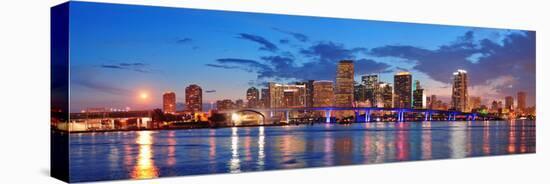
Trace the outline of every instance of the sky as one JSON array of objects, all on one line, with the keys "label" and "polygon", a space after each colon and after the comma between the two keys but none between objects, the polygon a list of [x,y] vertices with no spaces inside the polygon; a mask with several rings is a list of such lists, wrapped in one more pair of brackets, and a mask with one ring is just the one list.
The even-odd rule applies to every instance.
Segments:
[{"label": "sky", "polygon": [[[197,84],[202,87],[204,104],[223,99],[245,99],[246,89],[253,86],[261,88],[270,81],[285,83],[307,80],[335,80],[337,61],[345,59],[354,59],[356,82],[365,74],[380,73],[381,80],[392,83],[394,73],[401,71],[411,71],[414,80],[419,80],[428,95],[436,94],[442,100],[450,100],[452,73],[458,69],[467,70],[470,79],[469,96],[481,96],[484,103],[494,100],[503,100],[505,96],[516,96],[517,91],[527,91],[528,106],[535,106],[535,32],[531,31],[391,22],[236,12],[96,3],[70,2],[70,112],[78,112],[84,109],[97,107],[142,109],[159,108],[162,103],[162,92],[171,91],[176,93],[177,101],[183,103],[185,87],[192,84]],[[148,98],[139,98],[146,93]]]}]

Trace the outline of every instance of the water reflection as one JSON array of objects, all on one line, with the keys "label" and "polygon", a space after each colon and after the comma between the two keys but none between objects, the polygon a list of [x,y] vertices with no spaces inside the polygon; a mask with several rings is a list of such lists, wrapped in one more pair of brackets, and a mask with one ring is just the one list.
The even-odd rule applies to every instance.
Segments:
[{"label": "water reflection", "polygon": [[287,168],[297,168],[368,163],[383,163],[399,161],[451,158],[460,158],[472,156],[518,153],[533,153],[536,149],[535,123],[519,121],[515,122],[431,122],[354,124],[345,126],[332,124],[276,127],[253,127],[159,131],[144,131],[113,133],[79,134],[71,135],[71,178],[73,182],[103,179],[152,178],[160,176],[170,176],[218,173],[234,173],[248,171],[269,170]]},{"label": "water reflection", "polygon": [[467,156],[466,151],[466,145],[465,144],[467,139],[466,137],[466,133],[467,125],[462,122],[456,122],[454,126],[452,127],[451,136],[450,148],[452,155],[451,153],[451,158],[463,158]]},{"label": "water reflection", "polygon": [[431,159],[432,157],[432,137],[431,122],[427,121],[429,122],[423,122],[422,127],[423,128],[422,139],[421,146],[422,144],[422,159]]},{"label": "water reflection", "polygon": [[138,134],[136,142],[139,146],[139,151],[136,163],[131,175],[132,178],[136,179],[153,178],[158,177],[158,170],[155,165],[153,158],[153,151],[152,147],[153,139],[153,135],[152,137],[153,132],[149,131],[141,131],[136,133]]},{"label": "water reflection", "polygon": [[258,170],[263,170],[265,162],[264,164],[265,155],[264,150],[265,142],[264,127],[262,126],[263,127],[259,127],[258,138],[258,160],[257,162],[258,166]]},{"label": "water reflection", "polygon": [[238,145],[239,147],[239,142],[238,129],[237,127],[233,127],[232,129],[231,140],[231,152],[232,154],[231,159],[229,163],[230,172],[232,173],[236,173],[240,172],[240,165],[239,150]]}]

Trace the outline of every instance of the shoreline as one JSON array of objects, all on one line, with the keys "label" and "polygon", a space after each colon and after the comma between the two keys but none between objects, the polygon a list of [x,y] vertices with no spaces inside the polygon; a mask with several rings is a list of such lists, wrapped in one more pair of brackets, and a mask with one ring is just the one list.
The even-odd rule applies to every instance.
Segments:
[{"label": "shoreline", "polygon": [[[151,131],[174,130],[181,130],[204,129],[218,129],[229,128],[238,127],[236,128],[243,127],[261,127],[284,126],[296,126],[307,125],[312,126],[318,124],[342,125],[347,125],[361,123],[404,123],[421,122],[425,121],[407,121],[403,122],[387,121],[381,121],[379,122],[362,122],[340,123],[337,122],[333,123],[325,123],[321,122],[313,123],[302,123],[280,124],[275,124],[253,125],[227,126],[209,127],[211,126],[197,127],[179,127],[159,128],[155,128],[133,129],[124,129],[102,130],[76,131],[68,131],[56,129],[52,127],[51,130],[52,132],[67,133],[71,134],[74,133],[96,133],[115,132],[119,132],[142,131]],[[510,121],[508,120],[476,120],[476,122],[485,121]],[[537,121],[535,120],[515,120],[518,121]],[[436,120],[431,122],[440,122],[446,120]]]}]

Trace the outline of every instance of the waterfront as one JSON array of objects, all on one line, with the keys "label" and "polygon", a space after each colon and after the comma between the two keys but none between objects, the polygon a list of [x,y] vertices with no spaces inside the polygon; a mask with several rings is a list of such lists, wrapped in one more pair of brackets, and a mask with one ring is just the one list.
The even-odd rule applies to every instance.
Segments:
[{"label": "waterfront", "polygon": [[74,182],[131,178],[135,179],[217,173],[234,173],[252,171],[358,164],[386,163],[390,162],[453,158],[524,153],[534,153],[536,149],[536,140],[535,121],[460,121],[357,123],[347,125],[325,124],[290,126],[252,127],[148,131],[105,132],[99,133],[74,133],[70,135],[70,180]]}]

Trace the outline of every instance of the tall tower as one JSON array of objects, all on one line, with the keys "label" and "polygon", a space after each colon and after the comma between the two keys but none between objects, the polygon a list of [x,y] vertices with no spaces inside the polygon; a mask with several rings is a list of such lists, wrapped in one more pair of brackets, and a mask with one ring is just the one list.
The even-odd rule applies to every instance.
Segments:
[{"label": "tall tower", "polygon": [[173,92],[165,92],[163,95],[163,109],[164,113],[168,113],[173,114],[176,112],[176,94]]},{"label": "tall tower", "polygon": [[415,80],[415,84],[413,94],[413,107],[416,109],[422,109],[426,108],[426,97],[424,93],[424,89],[421,87],[420,82],[421,81]]},{"label": "tall tower", "polygon": [[314,107],[329,107],[333,106],[334,98],[334,91],[333,82],[331,81],[326,81],[320,80],[322,81],[315,81],[313,84],[314,91],[313,104]]},{"label": "tall tower", "polygon": [[201,87],[195,84],[193,84],[186,87],[185,92],[185,98],[186,110],[192,112],[201,112],[202,110],[202,91]]},{"label": "tall tower", "polygon": [[526,109],[526,96],[527,96],[526,92],[522,91],[521,91],[517,93],[517,108],[519,112],[524,113]]},{"label": "tall tower", "polygon": [[365,99],[368,100],[372,107],[376,106],[377,102],[378,104],[376,97],[378,91],[379,83],[379,79],[378,75],[374,74],[370,75],[365,75],[361,77],[362,81],[363,86],[364,84],[365,90]]},{"label": "tall tower", "polygon": [[400,72],[394,75],[394,108],[411,108],[412,94],[412,77],[411,73],[407,72]]},{"label": "tall tower", "polygon": [[254,87],[249,87],[251,88],[247,89],[246,96],[247,102],[247,106],[250,108],[258,108],[259,106],[260,94],[258,89]]},{"label": "tall tower", "polygon": [[514,100],[512,96],[506,96],[505,99],[505,109],[507,109],[509,111],[513,111],[514,109]]},{"label": "tall tower", "polygon": [[349,60],[343,60],[338,63],[337,70],[336,78],[335,99],[335,106],[340,107],[351,107],[353,104],[354,96],[353,98],[354,88],[354,68],[353,61]]},{"label": "tall tower", "polygon": [[452,94],[452,99],[451,104],[452,108],[458,111],[466,112],[469,111],[467,103],[468,101],[468,80],[467,71],[460,69],[453,73],[454,79],[453,77]]}]

